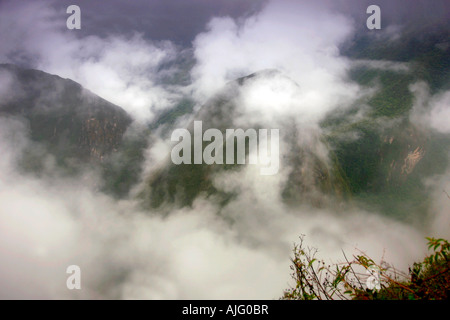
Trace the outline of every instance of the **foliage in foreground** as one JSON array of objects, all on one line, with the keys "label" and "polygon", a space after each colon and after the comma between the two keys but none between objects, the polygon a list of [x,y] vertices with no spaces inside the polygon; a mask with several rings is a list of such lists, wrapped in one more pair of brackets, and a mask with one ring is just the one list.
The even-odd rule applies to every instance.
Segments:
[{"label": "foliage in foreground", "polygon": [[292,262],[292,276],[295,281],[295,286],[285,291],[282,299],[291,300],[333,300],[338,299],[351,300],[441,300],[450,298],[450,263],[449,259],[450,245],[448,241],[444,239],[427,238],[428,242],[428,249],[433,252],[421,262],[414,263],[407,273],[402,272],[384,262],[377,264],[365,254],[354,255],[350,261],[343,251],[344,263],[328,264],[323,260],[316,258],[318,250],[304,245],[304,237],[302,236],[299,243],[294,246]]}]

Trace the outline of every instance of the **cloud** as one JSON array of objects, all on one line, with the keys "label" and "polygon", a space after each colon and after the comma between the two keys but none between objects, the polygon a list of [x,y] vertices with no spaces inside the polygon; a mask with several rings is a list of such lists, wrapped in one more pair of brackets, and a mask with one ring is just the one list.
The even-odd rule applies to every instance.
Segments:
[{"label": "cloud", "polygon": [[450,115],[450,91],[441,92],[431,95],[428,85],[424,82],[417,82],[410,86],[410,90],[414,95],[415,100],[411,115],[411,120],[422,126],[433,129],[441,133],[446,134],[450,133],[450,126],[447,120]]},{"label": "cloud", "polygon": [[[164,215],[158,210],[142,210],[135,199],[117,200],[98,191],[97,176],[88,170],[76,177],[58,176],[56,168],[47,168],[51,175],[42,174],[39,178],[22,172],[17,168],[17,161],[30,144],[23,122],[2,118],[0,125],[0,147],[3,154],[0,170],[0,244],[1,262],[0,285],[2,298],[129,299],[270,299],[279,297],[290,282],[289,259],[293,243],[300,234],[306,234],[310,244],[319,247],[322,256],[335,261],[342,260],[340,248],[350,254],[356,246],[365,250],[376,259],[380,259],[386,249],[385,259],[399,268],[405,268],[424,252],[419,244],[423,236],[420,230],[373,213],[352,209],[316,209],[306,206],[287,208],[280,198],[280,193],[287,171],[275,176],[261,176],[256,167],[246,166],[240,172],[224,173],[213,181],[219,189],[239,190],[238,197],[222,208],[214,198],[197,197],[192,207],[179,208],[163,207],[161,211],[170,210]],[[78,264],[82,271],[82,291],[69,291],[65,286],[67,265]],[[155,148],[164,150],[165,145],[155,144]]]},{"label": "cloud", "polygon": [[15,100],[21,96],[23,92],[21,88],[17,84],[15,77],[9,72],[5,70],[0,70],[0,89],[1,105],[5,105]]},{"label": "cloud", "polygon": [[[222,171],[211,178],[216,188],[225,191],[240,191],[224,206],[212,196],[200,195],[191,207],[177,208],[167,205],[159,209],[143,210],[137,198],[118,200],[99,191],[98,173],[87,169],[76,177],[60,176],[52,161],[40,177],[20,172],[17,162],[31,143],[26,135],[26,125],[17,119],[0,118],[0,260],[0,298],[85,298],[212,299],[270,299],[279,297],[289,282],[289,257],[293,244],[301,234],[306,234],[309,244],[318,247],[322,256],[335,261],[342,259],[341,249],[351,253],[357,246],[378,261],[386,249],[385,260],[404,270],[425,253],[423,237],[427,231],[354,206],[332,202],[330,207],[314,208],[305,204],[292,208],[284,203],[281,194],[290,174],[291,164],[286,160],[276,176],[260,176],[258,167],[246,166],[239,171]],[[310,148],[325,161],[328,155],[319,140],[318,122],[329,112],[353,102],[366,92],[347,80],[346,73],[353,64],[340,55],[338,48],[354,31],[351,19],[326,7],[322,8],[311,4],[272,1],[260,12],[246,19],[218,17],[211,20],[206,31],[198,35],[193,43],[196,64],[192,71],[193,85],[186,87],[162,85],[162,78],[176,71],[176,67],[161,68],[174,60],[181,51],[170,42],[151,42],[140,34],[78,37],[64,29],[64,22],[44,1],[21,6],[5,5],[0,14],[0,37],[8,45],[0,47],[0,55],[4,61],[29,63],[46,71],[74,79],[101,96],[123,107],[139,120],[152,120],[156,111],[170,107],[180,94],[192,90],[199,104],[216,93],[229,81],[265,69],[278,69],[281,73],[267,73],[246,83],[235,98],[238,109],[233,120],[237,126],[261,125],[284,128],[289,120],[294,122],[300,146]],[[154,173],[168,160],[169,148],[163,134],[155,130],[144,164],[145,177]],[[67,291],[65,268],[73,263],[82,268],[82,291]],[[437,120],[447,102],[447,94],[431,100],[431,116]],[[283,156],[291,152],[287,132],[280,144]],[[377,62],[375,67],[405,69],[404,65]],[[445,124],[431,122],[433,127],[446,131]],[[7,77],[0,76],[0,83],[10,83]]]},{"label": "cloud", "polygon": [[172,106],[181,94],[176,87],[163,86],[163,80],[175,72],[173,68],[161,66],[175,59],[179,53],[177,48],[169,41],[154,42],[143,38],[141,33],[122,35],[111,34],[104,37],[93,35],[85,37],[77,37],[76,32],[67,30],[65,26],[65,16],[51,7],[47,0],[14,6],[10,1],[4,5],[0,14],[2,25],[0,34],[3,44],[0,54],[0,59],[4,62],[23,64],[66,78],[72,79],[104,98],[122,107],[136,119],[142,121],[152,120],[155,112]]},{"label": "cloud", "polygon": [[439,176],[434,176],[425,180],[425,184],[432,189],[431,199],[432,207],[430,211],[427,228],[432,236],[436,238],[443,238],[448,239],[450,236],[450,195],[450,173],[448,169],[445,173]]},{"label": "cloud", "polygon": [[312,95],[323,96],[328,99],[328,92],[316,93],[317,88],[325,88],[336,97],[343,95],[349,90],[339,81],[345,72],[347,64],[344,58],[340,57],[338,47],[352,32],[351,21],[342,15],[312,6],[304,3],[284,2],[278,2],[272,1],[260,13],[240,23],[230,18],[215,18],[210,21],[207,32],[198,35],[194,42],[195,56],[197,63],[192,73],[195,81],[196,93],[201,97],[208,97],[229,81],[241,76],[265,69],[278,69],[295,81]]},{"label": "cloud", "polygon": [[[331,111],[339,107],[349,106],[365,92],[348,80],[347,72],[352,66],[348,59],[340,55],[339,48],[354,32],[351,19],[326,7],[301,2],[272,1],[260,12],[244,21],[237,21],[227,17],[215,18],[210,21],[207,31],[197,36],[193,44],[196,63],[191,72],[193,83],[192,87],[194,96],[200,103],[217,94],[225,94],[227,98],[232,95],[231,99],[235,107],[218,113],[231,118],[231,123],[226,124],[238,128],[269,128],[280,129],[280,158],[288,159],[295,148],[303,149],[309,148],[322,159],[327,159],[325,148],[318,137],[322,134],[318,124]],[[243,77],[253,73],[257,75],[245,79],[241,86],[230,84],[223,89],[225,85],[239,77]],[[201,112],[214,118],[214,105],[207,103]],[[292,164],[282,161],[285,168],[284,172],[289,173]],[[307,167],[306,172],[312,172],[312,167]]]},{"label": "cloud", "polygon": [[[241,195],[223,209],[210,199],[198,198],[193,206],[174,210],[167,217],[154,212],[144,212],[131,200],[118,201],[95,190],[95,178],[88,174],[73,178],[36,178],[18,173],[14,165],[16,156],[20,156],[20,146],[7,135],[14,129],[19,134],[20,124],[8,125],[2,122],[0,138],[1,147],[11,160],[1,163],[0,251],[2,257],[0,282],[2,298],[74,298],[103,299],[107,298],[172,299],[269,299],[279,297],[289,281],[289,256],[292,242],[302,233],[308,234],[313,245],[320,245],[321,254],[328,258],[340,259],[340,247],[351,252],[356,245],[377,257],[382,257],[383,249],[387,248],[387,257],[398,267],[403,267],[421,254],[417,247],[422,235],[413,228],[370,213],[352,211],[332,212],[303,208],[292,210],[285,208],[276,197],[277,192],[268,192],[254,179],[261,176],[249,172],[241,182]],[[66,267],[72,264],[80,265],[82,272],[82,291],[74,292],[65,289]],[[28,141],[22,137],[18,139],[24,147]],[[230,182],[236,183],[237,179],[228,176]],[[253,169],[248,166],[244,173]]]},{"label": "cloud", "polygon": [[446,134],[450,133],[450,123],[446,120],[450,119],[450,91],[447,91],[441,94],[440,93],[437,97],[433,97],[430,103],[430,109],[429,118],[431,127],[442,133]]},{"label": "cloud", "polygon": [[375,69],[391,71],[398,72],[408,72],[410,71],[410,67],[408,63],[400,62],[396,62],[384,60],[368,60],[363,59],[359,60],[353,60],[351,64],[355,67],[365,67]]}]

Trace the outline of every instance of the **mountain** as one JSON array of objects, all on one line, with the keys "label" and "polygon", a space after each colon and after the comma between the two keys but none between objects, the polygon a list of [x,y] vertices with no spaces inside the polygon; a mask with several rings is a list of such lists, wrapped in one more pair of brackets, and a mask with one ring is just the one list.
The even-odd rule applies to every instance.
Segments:
[{"label": "mountain", "polygon": [[[304,204],[320,208],[335,203],[353,203],[404,219],[413,214],[427,212],[429,195],[425,180],[444,172],[448,165],[449,136],[422,126],[409,119],[416,99],[410,87],[421,80],[429,85],[431,95],[449,89],[450,50],[444,33],[437,31],[421,38],[413,37],[407,33],[400,39],[389,39],[389,49],[381,45],[388,40],[365,35],[355,38],[342,52],[352,61],[347,80],[373,93],[360,97],[351,105],[334,110],[323,118],[315,130],[304,129],[292,118],[279,119],[280,135],[286,151],[280,161],[280,166],[288,170],[280,195],[287,206],[295,207]],[[244,91],[259,81],[270,81],[275,79],[284,86],[295,88],[299,85],[278,70],[261,70],[230,82],[198,109],[188,96],[169,109],[164,111],[149,125],[134,131],[132,135],[124,135],[130,130],[131,119],[124,110],[95,95],[71,80],[41,72],[12,65],[0,65],[0,79],[7,84],[0,92],[0,114],[27,119],[31,139],[44,145],[64,164],[73,159],[100,164],[105,191],[119,197],[127,196],[134,185],[143,180],[138,196],[145,208],[160,207],[165,205],[190,206],[199,195],[212,196],[224,206],[239,190],[223,190],[214,185],[214,177],[227,172],[240,172],[244,165],[232,164],[173,164],[169,152],[161,165],[147,176],[142,176],[142,166],[151,131],[158,131],[164,139],[168,139],[180,119],[191,119],[185,128],[194,136],[194,121],[202,121],[203,131],[213,127],[223,132],[229,128],[267,128],[267,123],[259,122],[257,112],[250,115],[240,109]],[[239,122],[241,117],[248,117],[250,121]],[[308,142],[304,141],[303,133],[308,134]],[[38,161],[35,157],[28,162]],[[202,142],[203,149],[208,143]]]},{"label": "mountain", "polygon": [[[191,205],[198,195],[203,194],[216,197],[223,204],[234,197],[234,192],[225,192],[216,188],[213,183],[213,177],[221,172],[242,170],[243,166],[238,164],[224,164],[200,165],[184,164],[174,165],[168,155],[166,164],[148,178],[146,182],[146,186],[139,196],[148,207],[158,207],[165,203],[175,203],[181,206]],[[326,160],[315,152],[314,148],[306,145],[299,146],[296,140],[296,129],[292,124],[288,124],[283,129],[291,149],[288,159],[283,160],[294,164],[291,175],[284,189],[283,196],[287,202],[295,203],[298,198],[321,205],[323,200],[319,195],[323,189],[334,195],[345,196],[345,183],[339,173],[333,171]],[[262,70],[230,82],[218,93],[209,99],[192,117],[192,122],[187,127],[193,138],[194,132],[194,121],[202,121],[203,131],[213,128],[218,129],[223,133],[230,128],[246,130],[252,128],[265,128],[259,124],[247,127],[236,123],[236,118],[242,115],[240,109],[239,100],[247,86],[257,81],[268,79],[275,77],[289,86],[298,87],[297,83],[276,69]],[[320,136],[311,138],[319,142]],[[204,149],[210,142],[203,142]],[[178,108],[173,111],[178,112]],[[192,147],[194,143],[192,139]]]},{"label": "mountain", "polygon": [[[342,54],[352,59],[363,59],[377,61],[393,61],[414,64],[414,74],[409,75],[414,78],[423,80],[427,82],[433,92],[450,89],[450,23],[448,19],[442,23],[429,25],[423,25],[419,31],[416,24],[403,26],[397,33],[381,35],[375,34],[364,28],[345,44],[342,49]],[[363,71],[360,78],[364,73]]]},{"label": "mountain", "polygon": [[117,150],[120,145],[124,134],[131,122],[130,116],[121,108],[107,101],[87,90],[74,81],[67,79],[38,70],[22,68],[18,66],[9,64],[0,64],[0,76],[5,83],[0,96],[0,114],[6,116],[21,117],[27,122],[31,139],[46,146],[49,150],[58,160],[65,161],[71,158],[84,161],[101,162],[105,156]]},{"label": "mountain", "polygon": [[[407,220],[409,216],[427,213],[429,192],[425,182],[435,175],[444,173],[448,165],[449,136],[426,128],[410,120],[415,98],[410,86],[421,81],[428,84],[433,95],[448,89],[450,84],[450,47],[447,40],[448,31],[437,30],[422,37],[414,37],[408,32],[398,39],[371,38],[367,35],[357,38],[343,52],[353,63],[348,75],[350,81],[375,92],[356,101],[353,105],[334,110],[321,121],[319,133],[312,136],[310,144],[299,143],[300,139],[293,122],[286,121],[283,126],[285,142],[291,148],[282,161],[290,167],[289,177],[283,188],[282,197],[287,205],[307,204],[320,207],[330,199],[356,202],[370,210],[375,208],[388,215]],[[147,179],[146,185],[140,196],[148,206],[158,207],[165,203],[176,203],[181,206],[191,205],[199,194],[220,198],[223,204],[233,197],[233,192],[224,192],[214,187],[213,178],[216,174],[230,170],[241,170],[241,165],[173,165],[168,154],[166,165]],[[243,89],[247,84],[262,78],[284,77],[287,83],[298,85],[276,70],[263,70],[231,82],[203,105],[197,113],[192,115],[192,120],[202,120],[204,130],[215,127],[223,132],[227,128],[245,128],[235,122],[240,113],[237,103]],[[327,154],[326,158],[318,152],[318,146],[323,146]],[[172,118],[169,113],[164,116],[174,121],[178,109],[174,109]],[[193,137],[193,123],[186,127]],[[258,128],[258,122],[253,127]]]}]

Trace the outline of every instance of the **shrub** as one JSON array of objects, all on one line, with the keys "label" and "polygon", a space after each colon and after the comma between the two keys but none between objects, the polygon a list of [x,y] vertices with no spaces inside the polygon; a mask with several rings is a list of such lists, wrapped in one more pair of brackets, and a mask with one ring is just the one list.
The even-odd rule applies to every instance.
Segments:
[{"label": "shrub", "polygon": [[421,262],[413,264],[407,273],[402,272],[383,262],[377,264],[365,254],[354,255],[350,261],[343,251],[344,263],[327,264],[324,260],[316,258],[318,250],[304,245],[304,236],[300,236],[300,243],[294,245],[292,262],[291,266],[292,276],[295,281],[295,287],[285,290],[282,299],[291,300],[333,300],[337,299],[370,300],[393,300],[448,299],[450,291],[450,266],[449,257],[450,245],[448,241],[444,239],[428,238],[428,249],[434,251]]}]

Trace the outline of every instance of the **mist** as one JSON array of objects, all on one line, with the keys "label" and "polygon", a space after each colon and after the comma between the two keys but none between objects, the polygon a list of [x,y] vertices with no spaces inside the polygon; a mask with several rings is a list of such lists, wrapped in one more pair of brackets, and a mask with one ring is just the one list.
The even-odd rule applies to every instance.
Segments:
[{"label": "mist", "polygon": [[[64,29],[65,19],[50,1],[21,2],[18,6],[10,1],[0,5],[1,41],[0,62],[24,65],[79,82],[86,88],[127,111],[138,126],[152,124],[160,113],[174,108],[184,96],[192,97],[195,112],[179,118],[173,127],[186,127],[205,106],[210,98],[233,84],[235,79],[260,71],[262,75],[250,79],[237,89],[232,101],[238,107],[229,113],[235,128],[259,127],[280,129],[280,167],[277,175],[263,177],[258,166],[244,166],[237,171],[218,171],[210,179],[218,191],[237,193],[235,197],[224,205],[214,195],[200,194],[191,205],[182,207],[166,202],[159,208],[144,208],[137,196],[148,180],[170,161],[171,144],[165,124],[151,131],[142,164],[142,175],[128,196],[120,199],[101,190],[102,178],[94,167],[86,167],[75,176],[69,176],[60,171],[52,155],[30,138],[28,124],[19,117],[0,116],[0,277],[1,299],[278,299],[292,283],[289,266],[293,247],[300,235],[306,235],[306,242],[319,249],[320,256],[332,262],[343,261],[342,250],[350,255],[360,249],[378,262],[382,260],[403,271],[427,254],[425,236],[448,237],[450,199],[443,190],[450,192],[449,172],[424,180],[430,191],[431,213],[405,221],[355,203],[345,204],[315,188],[312,193],[325,204],[320,207],[305,202],[294,207],[283,202],[282,194],[295,165],[290,160],[293,133],[298,138],[295,146],[306,150],[326,163],[330,163],[330,155],[320,136],[324,133],[319,124],[332,112],[342,112],[374,95],[379,88],[368,90],[349,78],[348,73],[355,65],[401,73],[411,72],[409,63],[391,61],[353,60],[343,55],[340,48],[359,31],[354,12],[325,1],[318,5],[297,1],[269,1],[240,13],[241,7],[229,7],[225,16],[211,9],[201,30],[192,25],[193,35],[181,35],[189,40],[189,47],[144,31],[120,32],[104,27],[98,32],[79,36]],[[410,87],[415,102],[409,117],[418,127],[445,135],[450,133],[448,122],[450,91],[431,93],[427,84],[419,82]],[[41,148],[46,158],[46,169],[38,175],[22,170],[20,160],[30,148]],[[0,100],[4,103],[15,98],[21,91],[8,74],[0,74]],[[82,290],[68,291],[66,267],[74,264],[80,266],[82,273]],[[181,74],[190,81],[174,81]],[[179,63],[181,58],[189,60],[188,66]]]}]

